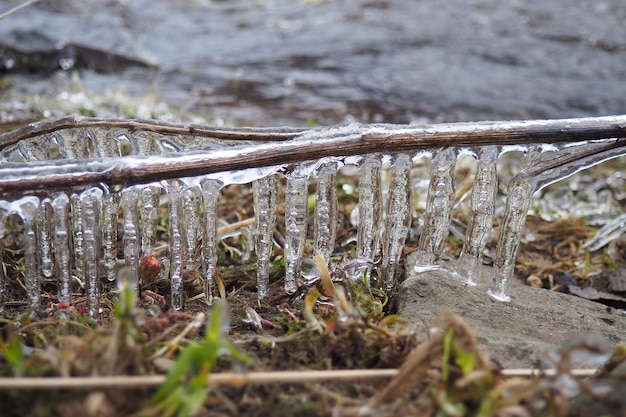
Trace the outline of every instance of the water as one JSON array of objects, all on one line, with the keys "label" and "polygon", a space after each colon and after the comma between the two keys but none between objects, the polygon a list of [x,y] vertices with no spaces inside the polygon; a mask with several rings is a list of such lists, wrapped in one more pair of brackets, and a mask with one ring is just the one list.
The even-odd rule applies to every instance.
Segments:
[{"label": "water", "polygon": [[[429,127],[355,126],[292,132],[294,140],[256,142],[217,139],[206,137],[143,134],[140,129],[131,134],[98,127],[67,129],[14,142],[12,134],[3,135],[1,176],[0,237],[9,234],[7,219],[12,215],[19,219],[25,271],[24,278],[29,307],[41,309],[41,278],[57,278],[59,302],[71,303],[71,278],[74,273],[85,283],[88,315],[96,318],[100,313],[100,277],[116,281],[120,248],[123,253],[126,278],[143,286],[138,267],[140,257],[156,250],[161,207],[167,204],[167,238],[171,308],[184,309],[183,277],[186,271],[201,271],[206,303],[213,302],[219,241],[217,215],[222,188],[232,184],[253,184],[255,217],[253,242],[257,265],[257,288],[259,301],[268,295],[278,206],[285,206],[285,292],[294,293],[304,278],[301,270],[302,258],[319,254],[329,265],[336,248],[338,215],[337,168],[351,165],[358,173],[356,252],[344,254],[343,263],[356,265],[351,276],[355,281],[379,273],[384,290],[391,291],[397,285],[401,254],[414,217],[415,202],[425,205],[424,226],[418,241],[417,263],[407,266],[410,275],[439,269],[471,285],[488,286],[489,295],[501,301],[509,300],[515,261],[532,195],[552,183],[588,167],[624,154],[625,142],[613,140],[524,145],[495,144],[468,147],[460,138],[463,131],[476,137],[505,129],[530,129],[532,134],[551,123],[541,121],[512,124],[441,125]],[[455,179],[458,157],[470,153],[476,160],[467,227],[456,232],[465,239],[459,260],[446,260],[445,243],[450,231],[455,203]],[[497,216],[496,194],[499,184],[497,162],[511,151],[525,151],[525,168],[508,181],[507,200],[502,218],[494,265],[489,280],[479,276],[483,252]],[[53,187],[26,189],[18,176],[36,166],[35,172],[55,171],[64,181]],[[429,178],[413,178],[413,162],[419,155],[433,154]],[[309,187],[314,188],[313,248],[306,249]],[[191,177],[171,178],[168,170],[187,162],[197,165]],[[438,134],[452,136],[459,146],[429,148]],[[619,132],[626,124],[626,117],[599,120]],[[134,185],[125,176],[110,177],[113,167],[130,167]],[[233,170],[217,171],[211,163],[230,160],[237,162]],[[94,165],[99,170],[93,184],[86,187],[84,177],[92,175]],[[265,158],[268,151],[285,149],[280,158]],[[579,139],[581,123],[567,122]],[[377,149],[383,153],[358,154],[358,150]],[[122,224],[121,244],[118,248],[117,223]],[[150,167],[149,175],[142,177],[142,167]],[[285,200],[281,202],[280,191],[284,184]],[[624,229],[616,226],[603,235]],[[424,180],[428,184],[424,190],[417,189]],[[594,140],[604,133],[589,133]],[[368,148],[367,140],[380,141]],[[244,138],[252,130],[240,130]],[[313,153],[325,154],[312,160]],[[407,152],[392,152],[395,147]],[[227,134],[238,135],[236,129]]]}]

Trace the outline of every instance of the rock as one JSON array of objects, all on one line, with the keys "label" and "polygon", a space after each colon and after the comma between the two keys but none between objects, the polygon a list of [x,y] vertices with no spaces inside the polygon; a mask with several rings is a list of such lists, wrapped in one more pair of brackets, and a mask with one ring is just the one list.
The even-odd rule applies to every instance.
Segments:
[{"label": "rock", "polygon": [[[516,280],[512,284],[511,303],[501,303],[488,298],[485,287],[469,287],[444,272],[436,271],[409,278],[401,284],[398,299],[398,314],[413,322],[424,333],[434,324],[436,319],[443,311],[450,310],[462,316],[471,327],[477,329],[477,341],[495,363],[505,368],[532,367],[545,367],[546,354],[557,350],[571,339],[583,336],[606,338],[613,345],[623,341],[626,334],[626,317],[617,310],[588,300],[561,293],[530,287]],[[597,367],[597,363],[583,363],[576,363],[577,367]],[[484,270],[483,277],[488,277],[488,271]]]}]

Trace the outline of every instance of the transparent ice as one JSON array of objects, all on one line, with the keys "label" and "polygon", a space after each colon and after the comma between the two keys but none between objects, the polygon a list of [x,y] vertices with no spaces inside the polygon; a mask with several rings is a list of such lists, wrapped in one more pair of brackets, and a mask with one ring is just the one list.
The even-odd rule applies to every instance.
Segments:
[{"label": "transparent ice", "polygon": [[58,287],[58,296],[59,302],[65,302],[68,306],[71,302],[71,271],[70,234],[68,218],[69,210],[69,197],[64,193],[60,193],[53,198],[51,205],[53,213],[54,233],[55,265]]},{"label": "transparent ice", "polygon": [[84,260],[83,279],[85,283],[87,295],[87,311],[89,316],[93,318],[99,317],[100,313],[100,286],[99,263],[101,250],[100,237],[100,206],[103,195],[103,191],[99,188],[95,187],[82,192],[80,196],[80,200],[82,207],[82,215],[81,222],[83,226],[83,240]]},{"label": "transparent ice", "polygon": [[139,282],[138,271],[140,251],[139,233],[138,203],[141,187],[137,186],[133,186],[124,189],[121,193],[121,204],[123,212],[123,245],[125,264],[127,269],[126,273],[132,276],[134,282]]},{"label": "transparent ice", "polygon": [[381,169],[382,163],[379,156],[369,156],[361,162],[359,173],[359,190],[358,213],[359,224],[357,232],[357,262],[359,266],[353,279],[358,279],[362,277],[366,270],[369,270],[374,263],[379,248],[380,232],[382,221]]},{"label": "transparent ice", "polygon": [[446,148],[435,153],[432,163],[432,169],[427,198],[424,230],[419,239],[416,265],[429,265],[437,262],[442,254],[444,242],[449,230],[454,202],[454,176],[456,160],[456,150],[452,148]]},{"label": "transparent ice", "polygon": [[182,285],[183,275],[183,254],[184,256],[183,245],[182,196],[184,188],[184,184],[180,181],[166,181],[165,188],[169,201],[169,239],[170,261],[171,302],[172,306],[175,310],[180,310],[183,305],[183,289]]},{"label": "transparent ice", "polygon": [[398,265],[411,222],[411,173],[412,161],[408,154],[400,154],[395,156],[391,169],[391,178],[388,193],[388,200],[385,223],[384,233],[382,241],[384,245],[382,263],[384,285],[386,290],[390,291],[395,285],[395,276]]},{"label": "transparent ice", "polygon": [[254,205],[255,219],[255,249],[257,257],[257,285],[258,297],[261,301],[266,295],[269,288],[269,269],[273,245],[273,233],[276,217],[276,213],[278,205],[279,179],[277,175],[271,175],[267,177],[259,179],[253,182]]},{"label": "transparent ice", "polygon": [[497,180],[496,165],[499,149],[494,146],[487,146],[479,149],[476,171],[471,196],[471,205],[467,229],[463,246],[458,262],[458,269],[460,274],[465,277],[466,281],[469,285],[477,285],[479,278],[482,261],[482,254],[493,227],[497,189]]},{"label": "transparent ice", "polygon": [[315,244],[314,255],[321,255],[327,260],[329,259],[334,250],[336,237],[337,225],[337,215],[338,211],[337,202],[337,162],[333,160],[323,160],[318,168],[316,173],[317,185],[316,202],[314,218],[314,236]]},{"label": "transparent ice", "polygon": [[286,184],[285,207],[285,226],[286,228],[284,253],[285,259],[285,281],[284,286],[287,293],[292,294],[297,290],[298,286],[297,280],[300,274],[300,268],[306,236],[306,223],[308,212],[308,179],[310,172],[310,168],[305,164],[296,166],[293,171],[287,174]]},{"label": "transparent ice", "polygon": [[205,179],[201,183],[204,206],[204,213],[205,217],[204,222],[205,226],[203,240],[203,267],[204,285],[205,301],[211,304],[213,300],[214,284],[217,262],[217,249],[219,242],[217,230],[217,208],[218,200],[222,184],[219,180]]}]

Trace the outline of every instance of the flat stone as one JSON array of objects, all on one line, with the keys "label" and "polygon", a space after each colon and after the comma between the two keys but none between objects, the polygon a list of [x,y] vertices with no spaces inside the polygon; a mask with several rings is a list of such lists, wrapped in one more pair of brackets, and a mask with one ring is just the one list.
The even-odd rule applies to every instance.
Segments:
[{"label": "flat stone", "polygon": [[[485,287],[470,287],[444,272],[434,271],[407,278],[401,285],[398,300],[398,314],[411,321],[425,332],[434,325],[437,317],[444,311],[451,311],[463,317],[467,324],[477,330],[477,341],[485,350],[493,362],[506,368],[529,367],[544,367],[547,353],[557,351],[572,340],[607,340],[612,346],[626,339],[626,318],[622,311],[567,294],[529,287],[515,279],[511,286],[511,303],[504,303],[493,300],[487,295]],[[577,367],[599,366],[583,360],[576,363]],[[489,271],[485,270],[482,276],[488,276]]]}]

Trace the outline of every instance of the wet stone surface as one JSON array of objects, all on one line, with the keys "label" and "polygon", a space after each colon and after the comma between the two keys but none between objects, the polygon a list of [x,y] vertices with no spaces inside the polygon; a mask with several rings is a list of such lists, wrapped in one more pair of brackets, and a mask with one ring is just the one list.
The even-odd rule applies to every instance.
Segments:
[{"label": "wet stone surface", "polygon": [[[550,353],[582,340],[613,345],[623,342],[626,331],[626,318],[622,311],[567,294],[529,287],[516,280],[512,280],[511,303],[496,302],[488,297],[485,288],[469,287],[444,273],[430,272],[406,280],[400,287],[398,305],[400,315],[414,322],[418,331],[428,332],[441,312],[450,310],[462,316],[467,324],[477,330],[477,339],[492,361],[506,368],[551,367],[555,366],[546,360]],[[576,367],[597,367],[598,363],[589,363],[583,357]],[[483,276],[489,274],[485,269]]]},{"label": "wet stone surface", "polygon": [[[98,93],[122,87],[138,98],[150,92],[165,98],[172,106],[237,123],[265,125],[318,123],[333,124],[352,120],[400,123],[425,120],[443,121],[593,116],[623,113],[626,106],[626,8],[621,1],[572,0],[565,6],[560,2],[504,2],[489,0],[436,2],[404,0],[316,1],[269,0],[263,1],[108,1],[95,9],[78,0],[53,0],[39,3],[1,22],[0,37],[6,41],[14,30],[36,30],[46,37],[153,63],[160,68],[122,66],[104,74],[82,69],[79,78],[87,89]],[[12,74],[16,89],[37,92],[46,91],[46,78],[36,73],[27,76]]]}]

